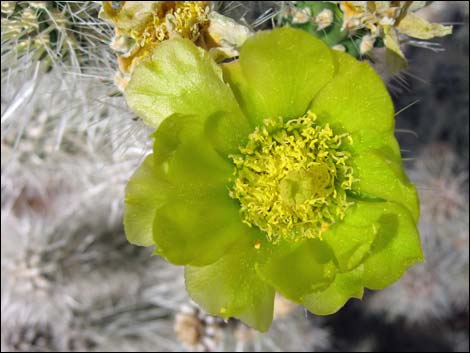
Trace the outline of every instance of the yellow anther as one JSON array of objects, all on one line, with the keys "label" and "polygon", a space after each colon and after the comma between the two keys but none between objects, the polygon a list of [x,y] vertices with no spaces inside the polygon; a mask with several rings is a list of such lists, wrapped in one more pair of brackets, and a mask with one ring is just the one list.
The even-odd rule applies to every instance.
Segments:
[{"label": "yellow anther", "polygon": [[103,6],[102,17],[111,21],[115,26],[116,37],[124,36],[132,37],[134,45],[128,45],[125,52],[119,52],[119,62],[120,70],[126,74],[132,72],[137,63],[150,54],[159,43],[177,36],[189,39],[195,42],[209,25],[210,1],[192,1],[130,2],[122,2],[120,9],[114,9],[111,1],[104,1]]},{"label": "yellow anther", "polygon": [[[343,219],[346,210],[351,204],[347,202],[345,190],[350,190],[354,181],[352,168],[349,164],[350,155],[344,147],[352,140],[349,134],[336,135],[329,125],[321,126],[315,123],[317,117],[309,110],[304,116],[284,122],[282,118],[265,119],[264,126],[258,128],[250,135],[247,145],[240,148],[241,155],[230,156],[234,160],[235,170],[232,188],[229,193],[231,197],[239,200],[242,219],[245,224],[256,226],[265,232],[269,240],[276,242],[283,238],[296,241],[301,239],[319,237],[338,219]],[[258,250],[258,242],[254,246]]]}]

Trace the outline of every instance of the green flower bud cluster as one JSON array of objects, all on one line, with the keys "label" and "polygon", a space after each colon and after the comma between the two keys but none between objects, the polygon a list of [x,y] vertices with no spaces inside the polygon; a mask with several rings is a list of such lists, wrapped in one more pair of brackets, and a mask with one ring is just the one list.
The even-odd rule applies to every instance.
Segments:
[{"label": "green flower bud cluster", "polygon": [[[325,42],[330,47],[347,53],[359,59],[370,58],[374,61],[384,61],[386,73],[394,75],[407,67],[407,61],[402,49],[402,43],[404,38],[410,41],[414,39],[425,40],[448,35],[452,33],[452,27],[430,22],[414,13],[428,4],[426,2],[418,1],[403,1],[399,2],[383,1],[298,1],[294,2],[287,2],[284,9],[280,13],[280,25],[286,25],[304,30]],[[385,52],[377,53],[374,48],[385,48]]]}]

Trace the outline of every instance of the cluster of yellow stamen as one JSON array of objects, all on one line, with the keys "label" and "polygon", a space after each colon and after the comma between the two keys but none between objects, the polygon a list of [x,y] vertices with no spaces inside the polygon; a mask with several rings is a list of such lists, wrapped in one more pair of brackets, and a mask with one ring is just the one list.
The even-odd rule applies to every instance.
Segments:
[{"label": "cluster of yellow stamen", "polygon": [[152,19],[142,31],[135,30],[131,31],[138,40],[139,45],[142,47],[166,40],[177,33],[181,36],[195,41],[199,37],[201,29],[208,23],[208,2],[202,1],[179,1],[173,2],[167,1],[162,3],[153,14]]},{"label": "cluster of yellow stamen", "polygon": [[[132,72],[137,63],[150,54],[159,43],[177,36],[190,39],[195,42],[200,36],[202,31],[208,27],[209,23],[210,2],[206,1],[154,1],[144,2],[122,1],[116,7],[112,1],[104,1],[101,16],[114,24],[116,35],[111,46],[118,54],[118,59],[121,75],[117,80],[127,80],[126,75]],[[127,82],[118,82],[118,86],[125,86]]]},{"label": "cluster of yellow stamen", "polygon": [[233,185],[230,191],[230,197],[240,200],[242,221],[250,226],[257,226],[266,233],[269,240],[275,242],[284,239],[296,241],[302,239],[320,237],[328,229],[330,225],[343,218],[347,209],[351,204],[346,197],[346,190],[350,190],[354,181],[353,170],[349,163],[350,155],[348,151],[348,145],[352,144],[352,137],[347,133],[336,135],[328,124],[321,126],[315,123],[316,116],[310,111],[302,117],[286,121],[282,117],[266,119],[264,126],[256,128],[245,147],[240,148],[241,154],[231,156],[235,166]]}]

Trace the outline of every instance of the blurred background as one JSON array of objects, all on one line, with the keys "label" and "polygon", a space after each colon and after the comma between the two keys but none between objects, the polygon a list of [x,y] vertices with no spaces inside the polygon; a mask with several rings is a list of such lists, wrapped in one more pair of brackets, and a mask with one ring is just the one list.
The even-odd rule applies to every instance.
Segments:
[{"label": "blurred background", "polygon": [[[117,67],[115,55],[109,48],[114,29],[98,17],[100,2],[2,2],[1,48],[1,351],[410,351],[469,351],[469,197],[468,190],[469,144],[469,2],[436,2],[421,10],[422,15],[432,21],[455,25],[452,36],[434,40],[430,50],[412,46],[404,47],[410,65],[408,70],[388,82],[398,112],[396,134],[400,142],[407,172],[418,188],[421,201],[420,231],[427,262],[415,266],[397,283],[379,292],[367,292],[362,301],[352,300],[337,314],[327,317],[317,317],[280,297],[276,299],[274,324],[267,334],[259,334],[234,319],[226,322],[206,314],[191,302],[185,292],[181,269],[151,255],[151,250],[128,245],[122,227],[122,203],[125,184],[150,148],[148,136],[151,132],[128,109],[113,80]],[[217,5],[222,13],[237,19],[243,18],[257,29],[272,27],[280,2],[228,2]]]}]

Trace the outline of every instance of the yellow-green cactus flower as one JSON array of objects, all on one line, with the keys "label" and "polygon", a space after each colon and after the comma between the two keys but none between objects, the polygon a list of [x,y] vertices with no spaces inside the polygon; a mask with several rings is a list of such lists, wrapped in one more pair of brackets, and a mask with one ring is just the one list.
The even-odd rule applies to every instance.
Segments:
[{"label": "yellow-green cactus flower", "polygon": [[184,38],[164,42],[153,52],[153,56],[137,66],[125,91],[127,102],[149,124],[157,128],[153,150],[130,180],[126,190],[124,224],[128,240],[135,245],[155,246],[155,252],[174,264],[185,266],[186,287],[192,298],[211,314],[238,318],[260,331],[266,331],[272,323],[274,292],[303,305],[312,313],[324,315],[336,312],[352,297],[361,298],[364,288],[381,289],[396,281],[410,266],[423,258],[416,226],[419,210],[416,191],[404,172],[398,145],[394,135],[394,111],[390,97],[382,81],[368,63],[361,63],[347,54],[331,50],[321,41],[301,30],[283,28],[255,34],[242,45],[239,61],[217,66],[208,53]]}]

